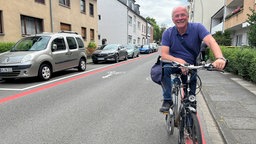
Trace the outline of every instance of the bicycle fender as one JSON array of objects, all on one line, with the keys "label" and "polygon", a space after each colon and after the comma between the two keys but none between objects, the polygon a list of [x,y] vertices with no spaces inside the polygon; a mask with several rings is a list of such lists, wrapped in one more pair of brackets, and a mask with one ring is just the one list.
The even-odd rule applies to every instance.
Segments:
[{"label": "bicycle fender", "polygon": [[190,106],[186,107],[190,110],[189,111],[196,113],[197,111],[194,107]]}]

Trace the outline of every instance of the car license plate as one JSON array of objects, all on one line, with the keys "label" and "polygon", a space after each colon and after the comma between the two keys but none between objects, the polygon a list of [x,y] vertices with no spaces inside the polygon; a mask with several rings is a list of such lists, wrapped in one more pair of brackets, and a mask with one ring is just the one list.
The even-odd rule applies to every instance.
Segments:
[{"label": "car license plate", "polygon": [[104,58],[98,58],[98,60],[104,60]]},{"label": "car license plate", "polygon": [[4,72],[2,73],[7,72],[12,72],[12,68],[0,68],[0,72]]}]

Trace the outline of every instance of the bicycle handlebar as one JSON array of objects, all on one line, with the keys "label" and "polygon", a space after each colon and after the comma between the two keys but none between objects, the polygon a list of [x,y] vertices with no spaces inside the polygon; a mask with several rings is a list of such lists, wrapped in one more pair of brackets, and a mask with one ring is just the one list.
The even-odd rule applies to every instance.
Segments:
[{"label": "bicycle handlebar", "polygon": [[[181,67],[182,67],[186,68],[190,70],[201,69],[205,69],[209,71],[219,71],[224,72],[224,70],[219,70],[215,68],[212,64],[213,63],[205,63],[204,61],[199,64],[201,65],[196,66],[191,64],[185,63],[187,64],[181,64],[177,62],[173,62],[175,61],[171,62],[173,65],[172,67],[176,68]],[[226,65],[227,67],[228,61],[227,59],[224,67],[225,70]]]}]

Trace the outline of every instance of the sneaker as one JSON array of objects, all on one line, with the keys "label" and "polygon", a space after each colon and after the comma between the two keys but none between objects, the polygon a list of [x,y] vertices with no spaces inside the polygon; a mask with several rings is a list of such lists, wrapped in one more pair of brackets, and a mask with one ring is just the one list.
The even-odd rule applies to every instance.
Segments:
[{"label": "sneaker", "polygon": [[173,101],[171,100],[164,100],[161,108],[160,107],[160,112],[168,112],[170,107],[172,107],[173,103]]}]

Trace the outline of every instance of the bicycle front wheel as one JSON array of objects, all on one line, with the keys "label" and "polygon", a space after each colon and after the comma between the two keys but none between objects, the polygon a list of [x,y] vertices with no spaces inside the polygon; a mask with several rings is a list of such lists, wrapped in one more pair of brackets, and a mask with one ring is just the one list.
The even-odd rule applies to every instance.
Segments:
[{"label": "bicycle front wheel", "polygon": [[189,133],[189,136],[187,140],[187,142],[191,142],[189,143],[193,142],[193,144],[202,144],[202,137],[201,130],[197,115],[194,113],[190,113],[191,117],[191,123],[192,125],[188,128],[189,130],[188,129]]},{"label": "bicycle front wheel", "polygon": [[179,138],[179,144],[186,144],[190,143],[197,144],[202,144],[202,137],[200,125],[196,114],[194,113],[190,113],[190,115],[187,115],[187,119],[186,120],[183,124],[185,125],[181,126]]}]

